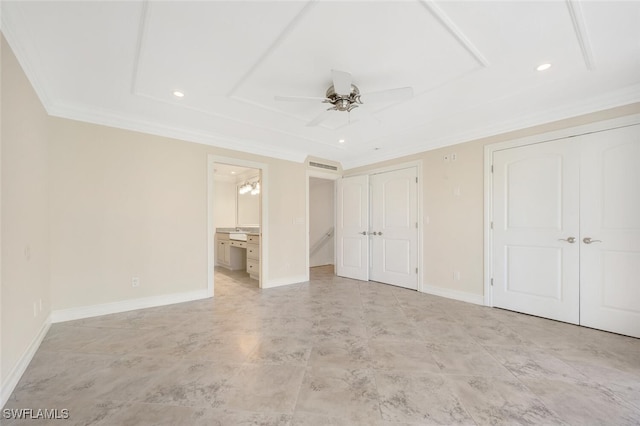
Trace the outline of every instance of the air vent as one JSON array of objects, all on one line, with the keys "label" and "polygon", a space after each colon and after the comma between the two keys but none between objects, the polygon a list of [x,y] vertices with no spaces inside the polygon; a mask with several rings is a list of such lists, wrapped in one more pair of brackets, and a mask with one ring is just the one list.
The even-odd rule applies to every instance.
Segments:
[{"label": "air vent", "polygon": [[310,161],[309,164],[309,166],[319,168],[331,170],[336,171],[338,170],[337,166],[319,163]]}]

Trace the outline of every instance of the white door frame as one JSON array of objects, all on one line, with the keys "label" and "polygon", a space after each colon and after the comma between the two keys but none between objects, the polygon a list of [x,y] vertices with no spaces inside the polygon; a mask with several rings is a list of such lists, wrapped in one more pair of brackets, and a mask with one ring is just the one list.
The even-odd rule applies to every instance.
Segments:
[{"label": "white door frame", "polygon": [[222,163],[261,170],[261,216],[260,231],[261,235],[260,246],[260,272],[259,287],[263,288],[267,282],[269,260],[268,240],[268,191],[269,187],[268,182],[269,177],[268,170],[268,165],[264,163],[245,160],[208,154],[207,159],[207,254],[208,275],[207,282],[207,293],[208,297],[214,296],[215,238],[215,232],[216,226],[214,218],[214,206],[215,184],[214,175],[215,163]]},{"label": "white door frame", "polygon": [[[336,192],[335,181],[342,176],[337,174],[326,172],[309,169],[306,170],[306,204],[305,208],[306,212],[306,234],[305,232],[306,248],[305,281],[309,281],[310,277],[310,239],[309,235],[310,229],[310,213],[309,204],[310,178],[312,177],[330,180],[334,181],[334,186],[333,193],[334,203],[333,222],[335,227],[336,219],[336,212],[335,208]],[[336,249],[335,247],[336,243],[336,239],[334,236],[334,265],[336,265]]]},{"label": "white door frame", "polygon": [[366,175],[371,175],[399,170],[412,167],[416,167],[418,180],[417,187],[417,215],[418,219],[417,242],[417,252],[418,280],[417,291],[424,293],[427,291],[423,281],[424,273],[424,261],[423,256],[424,250],[423,246],[424,240],[423,236],[425,224],[423,214],[423,174],[422,170],[423,166],[423,160],[408,161],[410,162],[401,163],[369,170],[361,173],[347,174],[343,177]]},{"label": "white door frame", "polygon": [[547,142],[590,133],[594,133],[632,125],[640,124],[640,114],[626,116],[582,125],[522,138],[486,145],[484,149],[484,272],[484,305],[493,307],[492,296],[493,260],[491,255],[493,247],[491,224],[493,220],[492,203],[493,196],[492,189],[493,182],[492,165],[493,153],[496,151],[539,143]]}]

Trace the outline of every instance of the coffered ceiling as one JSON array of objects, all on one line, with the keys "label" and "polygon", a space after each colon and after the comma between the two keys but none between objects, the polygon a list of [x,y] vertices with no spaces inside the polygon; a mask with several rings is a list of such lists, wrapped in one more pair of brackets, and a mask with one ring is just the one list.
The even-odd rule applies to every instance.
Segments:
[{"label": "coffered ceiling", "polygon": [[[640,1],[615,1],[269,1],[136,1],[2,2],[2,29],[49,114],[302,162],[308,155],[338,161],[348,168],[598,110],[640,101]],[[363,93],[411,85],[415,96],[405,101],[366,103],[352,112],[334,112],[318,127],[305,126],[328,106],[319,102],[277,102],[275,95],[323,97],[331,81],[331,70],[347,71]],[[547,71],[535,70],[542,63],[552,64]],[[175,97],[174,91],[184,92],[183,98]]]}]

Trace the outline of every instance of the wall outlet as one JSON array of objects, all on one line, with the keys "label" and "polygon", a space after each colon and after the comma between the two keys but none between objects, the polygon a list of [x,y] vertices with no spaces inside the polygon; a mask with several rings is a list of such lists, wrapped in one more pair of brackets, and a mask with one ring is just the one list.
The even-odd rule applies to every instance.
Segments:
[{"label": "wall outlet", "polygon": [[461,278],[461,276],[460,271],[454,271],[453,274],[454,281],[455,280],[459,281]]},{"label": "wall outlet", "polygon": [[140,283],[140,278],[138,277],[132,277],[131,281],[132,287],[139,287]]},{"label": "wall outlet", "polygon": [[452,162],[457,160],[457,155],[456,153],[452,153],[450,157]]}]

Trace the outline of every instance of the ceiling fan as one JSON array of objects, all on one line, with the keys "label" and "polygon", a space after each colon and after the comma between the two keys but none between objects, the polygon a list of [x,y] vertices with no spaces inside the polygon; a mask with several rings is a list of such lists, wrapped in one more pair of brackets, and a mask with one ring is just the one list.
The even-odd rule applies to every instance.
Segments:
[{"label": "ceiling fan", "polygon": [[[388,102],[408,99],[413,96],[413,89],[410,87],[404,87],[368,93],[361,93],[358,87],[352,83],[352,77],[350,73],[336,70],[332,70],[332,79],[333,83],[327,90],[324,98],[318,97],[290,96],[275,96],[276,101],[306,102],[310,101],[331,104],[329,108],[306,124],[307,127],[316,126],[328,118],[332,111],[345,111],[349,113],[354,109],[366,103],[385,101]],[[366,108],[361,110],[365,112]]]}]

